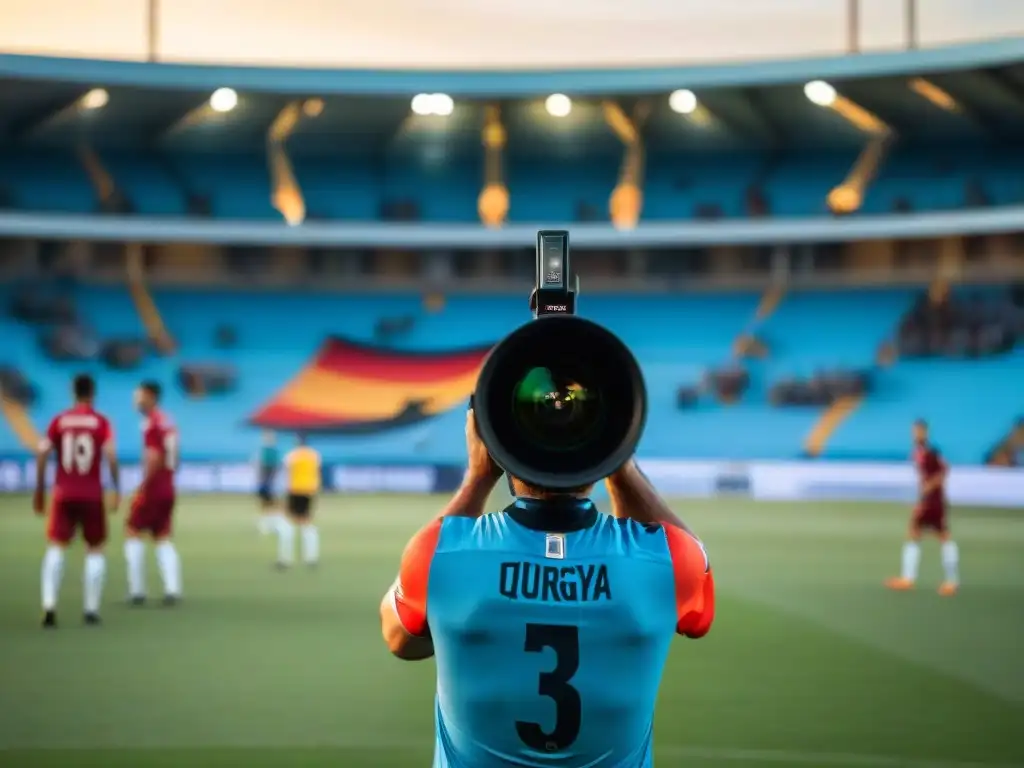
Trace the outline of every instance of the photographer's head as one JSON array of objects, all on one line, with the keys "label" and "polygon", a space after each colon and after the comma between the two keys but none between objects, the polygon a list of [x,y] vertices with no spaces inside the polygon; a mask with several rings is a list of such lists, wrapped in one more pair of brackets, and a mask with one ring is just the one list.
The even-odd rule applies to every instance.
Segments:
[{"label": "photographer's head", "polygon": [[509,476],[512,494],[517,498],[529,498],[543,500],[554,500],[566,498],[589,498],[595,484],[585,485],[565,490],[556,490],[540,488],[514,476]]},{"label": "photographer's head", "polygon": [[[471,478],[495,480],[501,476],[502,471],[493,460],[477,431],[474,412],[472,408],[467,411],[465,432],[466,436],[468,460],[468,474]],[[510,491],[515,497],[548,500],[563,498],[584,498],[589,496],[594,486],[592,483],[565,489],[555,489],[545,488],[509,474]]]}]

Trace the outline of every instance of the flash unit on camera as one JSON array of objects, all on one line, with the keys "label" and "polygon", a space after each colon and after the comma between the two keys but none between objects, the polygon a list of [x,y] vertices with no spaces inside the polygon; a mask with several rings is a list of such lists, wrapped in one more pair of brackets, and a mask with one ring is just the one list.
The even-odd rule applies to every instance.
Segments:
[{"label": "flash unit on camera", "polygon": [[575,314],[578,283],[573,287],[569,261],[569,232],[564,230],[542,230],[537,233],[536,265],[537,277],[535,290],[531,295],[531,309],[536,316],[555,314]]},{"label": "flash unit on camera", "polygon": [[568,231],[551,231],[543,230],[538,232],[537,286],[542,289],[567,289],[568,261]]}]

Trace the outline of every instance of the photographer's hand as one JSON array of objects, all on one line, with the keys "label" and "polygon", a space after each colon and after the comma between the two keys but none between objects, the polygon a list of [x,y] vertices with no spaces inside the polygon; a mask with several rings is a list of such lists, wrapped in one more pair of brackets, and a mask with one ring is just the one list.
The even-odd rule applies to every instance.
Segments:
[{"label": "photographer's hand", "polygon": [[488,499],[502,473],[501,469],[494,463],[477,432],[474,412],[471,408],[467,413],[465,430],[467,447],[468,463],[467,471],[461,486],[443,510],[441,516],[458,516],[479,517],[485,514]]},{"label": "photographer's hand", "polygon": [[468,462],[467,474],[479,478],[491,478],[495,482],[501,477],[502,471],[494,462],[477,431],[474,412],[472,408],[467,411],[465,432],[467,448]]},{"label": "photographer's hand", "polygon": [[606,479],[606,486],[611,500],[612,510],[611,514],[617,518],[629,518],[641,523],[658,523],[678,527],[692,536],[696,536],[668,506],[640,470],[634,459],[630,459],[626,464]]}]

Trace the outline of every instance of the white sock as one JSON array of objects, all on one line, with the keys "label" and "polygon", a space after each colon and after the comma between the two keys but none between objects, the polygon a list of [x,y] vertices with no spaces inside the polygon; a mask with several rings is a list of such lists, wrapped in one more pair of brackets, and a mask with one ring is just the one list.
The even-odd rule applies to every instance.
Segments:
[{"label": "white sock", "polygon": [[912,581],[916,581],[917,577],[920,558],[920,546],[918,542],[914,541],[908,541],[903,545],[901,573],[902,578]]},{"label": "white sock", "polygon": [[263,535],[267,535],[276,532],[277,524],[277,514],[272,512],[264,512],[260,514],[258,522],[258,530]]},{"label": "white sock", "polygon": [[98,613],[101,602],[105,575],[105,558],[103,554],[94,552],[86,555],[84,565],[84,582],[83,586],[84,598],[84,609],[86,613]]},{"label": "white sock", "polygon": [[959,584],[959,553],[957,544],[952,540],[944,542],[941,546],[941,558],[946,581],[953,584]]},{"label": "white sock", "polygon": [[124,554],[127,566],[128,593],[130,597],[142,597],[146,595],[145,576],[145,546],[143,541],[137,538],[128,538],[124,544]]},{"label": "white sock", "polygon": [[47,549],[44,555],[41,571],[41,598],[43,610],[48,611],[55,610],[57,604],[63,572],[64,558],[64,552],[62,548],[51,545]]},{"label": "white sock", "polygon": [[278,527],[278,562],[285,565],[290,565],[294,560],[294,551],[295,525],[289,520],[282,517]]},{"label": "white sock", "polygon": [[165,596],[179,597],[182,591],[180,558],[172,542],[165,540],[157,544],[155,550],[158,567],[164,587]]},{"label": "white sock", "polygon": [[316,564],[319,559],[319,554],[320,546],[318,530],[315,525],[310,524],[301,527],[302,534],[302,538],[301,542],[302,546],[303,561],[307,564]]}]

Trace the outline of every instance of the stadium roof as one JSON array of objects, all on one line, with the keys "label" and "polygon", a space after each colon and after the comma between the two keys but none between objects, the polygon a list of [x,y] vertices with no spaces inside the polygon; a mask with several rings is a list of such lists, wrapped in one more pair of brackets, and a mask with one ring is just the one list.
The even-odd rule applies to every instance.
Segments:
[{"label": "stadium roof", "polygon": [[[10,78],[0,79],[0,147],[69,147],[84,141],[101,148],[195,152],[262,151],[269,126],[286,105],[298,97],[296,93],[240,92],[237,108],[221,114],[202,109],[211,95],[208,89],[149,88]],[[702,109],[691,115],[678,114],[669,107],[668,91],[609,96],[629,114],[640,103],[649,104],[649,116],[643,127],[649,153],[667,152],[694,155],[759,151],[852,149],[864,145],[864,133],[835,111],[815,105],[805,96],[803,82],[766,85],[728,86],[693,89]],[[925,81],[950,99],[944,107],[912,87],[914,75],[856,78],[833,81],[838,93],[884,121],[905,142],[913,144],[983,144],[1024,142],[1024,64],[1015,64],[928,74]],[[287,143],[294,154],[364,155],[393,153],[415,157],[441,153],[447,158],[480,155],[480,133],[488,100],[456,98],[451,116],[412,115],[409,96],[326,95],[310,93],[301,96],[323,100],[323,111],[314,119],[302,120]],[[600,96],[574,97],[572,113],[559,119],[546,111],[543,96],[499,100],[507,133],[509,156],[573,158],[621,152],[621,144],[604,120]],[[81,109],[82,96],[94,87],[105,88],[110,98],[100,109]]]}]

